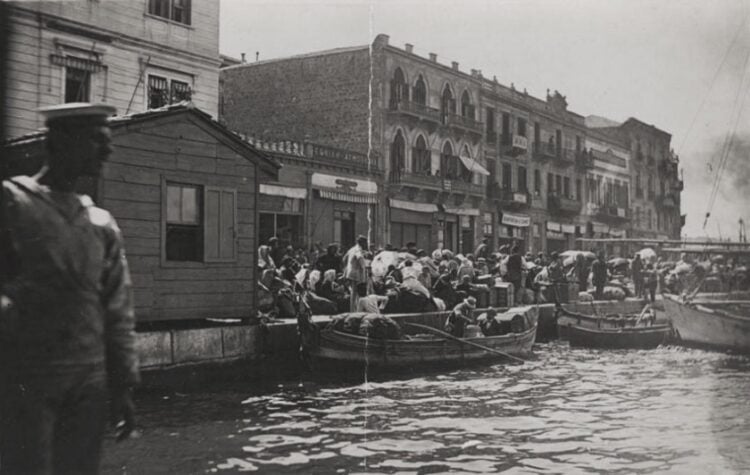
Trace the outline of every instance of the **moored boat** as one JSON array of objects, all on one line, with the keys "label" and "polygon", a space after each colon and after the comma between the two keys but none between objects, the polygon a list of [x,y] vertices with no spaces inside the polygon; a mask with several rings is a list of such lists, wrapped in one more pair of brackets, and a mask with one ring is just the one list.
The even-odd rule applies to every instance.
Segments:
[{"label": "moored boat", "polygon": [[664,295],[663,303],[665,311],[675,330],[675,338],[684,344],[690,346],[698,346],[750,355],[750,308],[750,300],[730,300],[731,296],[725,294],[723,299],[706,298],[706,294],[698,294],[695,298],[686,300],[674,295]]},{"label": "moored boat", "polygon": [[[523,314],[528,324],[523,331],[496,336],[480,336],[462,339],[432,335],[413,334],[404,339],[382,339],[356,335],[336,330],[330,327],[320,330],[308,325],[301,325],[302,349],[306,356],[312,360],[313,367],[328,363],[343,366],[364,366],[392,370],[414,370],[423,366],[442,365],[462,365],[480,361],[502,359],[502,353],[516,357],[530,354],[536,337],[538,314],[537,307],[530,306],[510,309],[507,314]],[[399,319],[405,328],[409,329],[408,319]],[[415,315],[413,321],[420,321],[419,315]],[[442,332],[436,328],[435,332]]]},{"label": "moored boat", "polygon": [[669,339],[672,330],[670,325],[637,326],[612,329],[603,329],[589,328],[572,324],[567,327],[567,335],[571,347],[581,347],[611,349],[652,349],[664,343]]}]

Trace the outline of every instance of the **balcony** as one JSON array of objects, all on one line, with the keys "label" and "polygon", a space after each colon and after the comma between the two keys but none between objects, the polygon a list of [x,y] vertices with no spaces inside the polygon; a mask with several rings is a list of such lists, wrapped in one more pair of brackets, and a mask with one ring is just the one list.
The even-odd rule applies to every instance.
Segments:
[{"label": "balcony", "polygon": [[577,168],[580,170],[585,170],[594,168],[594,157],[589,153],[582,151],[576,155],[575,163]]},{"label": "balcony", "polygon": [[665,177],[677,176],[678,172],[678,167],[677,162],[667,159],[662,159],[659,161],[658,170],[659,174]]},{"label": "balcony", "polygon": [[436,124],[439,124],[441,119],[440,110],[415,102],[406,100],[402,100],[391,104],[390,108],[392,113],[397,113]]},{"label": "balcony", "polygon": [[444,124],[449,127],[465,132],[476,135],[481,136],[483,132],[483,124],[480,122],[470,117],[467,117],[452,113],[444,113]]},{"label": "balcony", "polygon": [[562,149],[558,159],[558,163],[563,166],[570,166],[576,164],[576,155],[577,155],[575,150],[567,149]]},{"label": "balcony", "polygon": [[576,215],[580,213],[582,205],[581,201],[558,195],[548,195],[548,209],[555,214],[566,215]]},{"label": "balcony", "polygon": [[664,208],[673,209],[677,207],[677,201],[672,193],[668,192],[661,195],[657,198],[656,202],[657,206]]},{"label": "balcony", "polygon": [[509,188],[501,188],[496,182],[489,190],[489,197],[492,199],[497,200],[502,208],[507,209],[521,209],[529,207],[532,201],[530,193],[526,191],[513,190]]},{"label": "balcony", "polygon": [[503,135],[500,135],[501,139],[501,149],[504,154],[510,156],[519,156],[527,153],[528,147],[528,139],[524,136],[512,134],[507,134]]},{"label": "balcony", "polygon": [[391,170],[389,177],[389,184],[396,185],[406,186],[419,189],[424,189],[436,191],[443,191],[443,179],[438,176],[401,170]]},{"label": "balcony", "polygon": [[472,183],[461,179],[443,179],[443,191],[452,193],[476,196],[485,197],[485,189],[484,185]]},{"label": "balcony", "polygon": [[551,143],[535,142],[533,149],[533,158],[537,160],[549,160],[557,158],[556,147]]},{"label": "balcony", "polygon": [[672,182],[672,189],[677,192],[682,192],[684,188],[684,184],[683,180],[679,179]]},{"label": "balcony", "polygon": [[597,205],[593,203],[587,203],[587,210],[588,214],[595,218],[603,221],[607,223],[622,223],[630,220],[630,213],[629,209],[616,206],[602,205]]}]

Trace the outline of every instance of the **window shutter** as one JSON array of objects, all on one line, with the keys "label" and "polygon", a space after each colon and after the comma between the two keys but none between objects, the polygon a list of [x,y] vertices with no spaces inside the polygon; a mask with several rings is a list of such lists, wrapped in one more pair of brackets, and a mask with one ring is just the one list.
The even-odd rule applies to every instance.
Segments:
[{"label": "window shutter", "polygon": [[223,188],[205,187],[205,261],[224,262],[237,260],[236,196],[236,190]]}]

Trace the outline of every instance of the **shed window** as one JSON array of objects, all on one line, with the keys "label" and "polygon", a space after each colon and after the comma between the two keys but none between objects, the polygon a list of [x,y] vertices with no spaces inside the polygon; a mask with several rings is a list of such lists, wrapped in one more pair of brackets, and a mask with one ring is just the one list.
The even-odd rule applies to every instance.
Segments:
[{"label": "shed window", "polygon": [[168,184],[167,189],[166,253],[166,260],[171,261],[203,261],[203,247],[202,243],[203,229],[200,208],[201,187],[192,185]]},{"label": "shed window", "polygon": [[230,261],[236,259],[236,190],[223,188],[205,187],[196,185],[168,183],[166,193],[166,220],[165,251],[166,261],[191,261],[195,262],[212,261]]}]

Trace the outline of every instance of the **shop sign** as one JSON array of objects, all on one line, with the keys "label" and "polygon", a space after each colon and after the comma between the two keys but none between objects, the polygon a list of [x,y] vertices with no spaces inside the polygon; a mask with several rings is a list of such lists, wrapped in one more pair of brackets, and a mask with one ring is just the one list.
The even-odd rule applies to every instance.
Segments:
[{"label": "shop sign", "polygon": [[569,224],[562,224],[561,227],[562,232],[564,233],[568,233],[572,234],[575,233],[575,225]]},{"label": "shop sign", "polygon": [[525,215],[515,214],[506,212],[502,212],[502,218],[501,223],[505,225],[517,227],[528,227],[530,224],[530,217]]},{"label": "shop sign", "polygon": [[347,192],[370,193],[377,193],[377,184],[371,181],[346,177],[342,177],[319,173],[313,173],[312,178],[312,186],[318,188],[324,188]]}]

